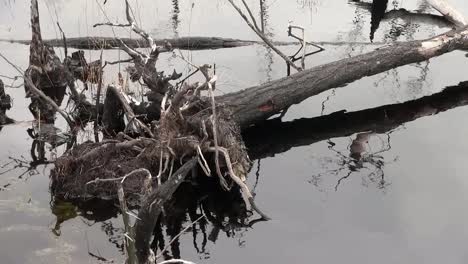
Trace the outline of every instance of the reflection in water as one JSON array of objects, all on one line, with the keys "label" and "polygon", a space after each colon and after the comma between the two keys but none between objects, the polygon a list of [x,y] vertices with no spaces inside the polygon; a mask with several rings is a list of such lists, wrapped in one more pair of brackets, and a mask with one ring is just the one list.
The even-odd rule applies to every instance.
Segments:
[{"label": "reflection in water", "polygon": [[[172,199],[165,204],[165,214],[159,219],[154,231],[154,238],[151,246],[156,255],[161,255],[163,259],[181,258],[183,254],[180,249],[179,237],[181,233],[191,234],[194,247],[201,259],[210,259],[210,254],[207,249],[208,242],[216,243],[220,233],[224,233],[227,237],[238,239],[245,230],[251,228],[254,224],[264,220],[252,218],[245,205],[239,191],[234,189],[228,192],[222,190],[213,178],[207,178],[195,185],[191,182],[187,182],[181,185],[174,195]],[[123,237],[125,232],[123,228],[115,228],[110,219],[116,217],[119,210],[113,202],[94,199],[89,201],[65,201],[52,198],[51,208],[56,217],[56,224],[52,231],[56,235],[60,236],[60,226],[66,221],[75,217],[79,217],[90,225],[100,222],[101,228],[109,238],[110,242],[123,254],[124,250]],[[241,246],[246,241],[239,241]]]},{"label": "reflection in water", "polygon": [[[356,7],[354,14],[355,13],[352,23],[353,25],[352,29],[348,32],[347,33],[345,39],[349,41],[351,43],[356,42],[362,36],[362,32],[364,27],[365,17],[365,11],[357,6]],[[346,48],[345,53],[347,57],[352,57],[354,52],[358,53],[361,54],[364,48],[364,45],[350,44],[346,46]],[[360,49],[356,52],[356,48]]]},{"label": "reflection in water", "polygon": [[[391,150],[390,134],[403,124],[425,116],[434,115],[450,109],[468,104],[468,82],[464,82],[456,86],[448,87],[439,93],[403,103],[383,106],[371,109],[347,113],[343,111],[324,116],[307,119],[300,119],[289,122],[281,122],[277,120],[267,121],[258,126],[253,127],[243,132],[245,142],[249,150],[249,154],[252,159],[258,159],[272,156],[289,150],[294,147],[310,145],[317,142],[327,140],[329,147],[338,157],[338,168],[334,171],[329,171],[324,174],[336,173],[336,175],[346,170],[345,179],[349,177],[348,173],[362,168],[365,164],[372,165],[373,169],[369,175],[369,180],[376,183],[380,189],[387,185],[383,172],[383,167],[385,163],[381,153]],[[329,139],[349,136],[358,133],[355,140],[351,141],[346,154],[335,149],[336,144]],[[382,147],[376,151],[364,153],[365,145],[369,138],[377,137],[376,134],[386,135],[387,140],[381,140]],[[317,176],[314,182],[318,182]]]},{"label": "reflection in water", "polygon": [[370,36],[370,40],[372,43],[374,39],[374,35],[376,31],[379,27],[380,23],[384,16],[387,8],[388,0],[373,0],[371,12],[371,25]]},{"label": "reflection in water", "polygon": [[[260,17],[261,29],[265,36],[269,39],[274,39],[275,35],[273,30],[270,26],[269,21],[270,17],[268,11],[269,11],[269,7],[267,4],[267,0],[260,0]],[[260,47],[265,50],[264,56],[266,64],[266,68],[264,69],[266,76],[266,82],[272,81],[273,77],[272,71],[273,73],[274,54],[273,50],[267,45],[264,45],[264,47]]]},{"label": "reflection in water", "polygon": [[5,93],[3,81],[0,78],[0,131],[2,130],[2,126],[8,124],[13,123],[14,121],[6,115],[6,111],[12,108],[11,100],[10,96]]},{"label": "reflection in water", "polygon": [[172,26],[175,38],[179,37],[179,26],[181,21],[180,21],[179,17],[180,13],[179,2],[178,0],[172,0],[172,5],[173,7],[171,16]]},{"label": "reflection in water", "polygon": [[[335,191],[338,191],[339,186],[354,173],[361,173],[368,171],[363,178],[363,183],[367,185],[365,182],[375,183],[377,188],[382,190],[390,185],[385,179],[384,168],[385,162],[384,157],[379,154],[381,154],[391,150],[390,135],[393,131],[393,130],[385,134],[388,140],[382,142],[381,148],[377,151],[370,151],[370,143],[371,137],[378,137],[380,136],[372,132],[368,132],[358,133],[355,138],[348,147],[349,155],[346,155],[341,151],[334,149],[335,144],[332,140],[328,140],[329,148],[332,152],[336,153],[338,160],[333,162],[339,164],[339,168],[316,175],[312,178],[320,178],[323,176],[335,175],[338,179],[335,187]],[[338,176],[343,174],[344,172],[346,176]],[[376,146],[372,144],[374,148]]]},{"label": "reflection in water", "polygon": [[[258,161],[256,176],[260,175],[260,160],[289,150],[294,147],[310,145],[317,142],[326,141],[330,150],[335,154],[336,169],[312,177],[312,183],[319,185],[322,178],[333,176],[337,177],[336,190],[355,173],[369,171],[363,179],[365,185],[371,185],[384,190],[390,184],[385,177],[384,166],[390,161],[385,161],[382,154],[391,150],[391,135],[403,124],[425,116],[433,115],[456,107],[468,105],[468,81],[457,86],[449,87],[440,93],[403,103],[383,106],[350,113],[340,112],[314,118],[283,122],[276,120],[265,121],[262,125],[252,127],[242,133],[251,158]],[[202,178],[200,182],[195,183],[190,180],[181,185],[170,201],[165,206],[164,215],[160,218],[154,231],[153,250],[165,259],[183,257],[179,235],[183,231],[184,237],[191,236],[193,247],[201,259],[210,259],[208,243],[216,243],[220,233],[237,240],[240,247],[244,246],[246,242],[243,238],[245,232],[257,222],[247,210],[239,191],[234,189],[228,192],[222,190],[213,178]],[[100,222],[102,230],[106,233],[110,242],[123,253],[122,237],[125,231],[121,228],[116,228],[109,220],[118,214],[119,209],[109,202],[95,200],[86,202],[65,201],[52,199],[52,210],[57,217],[53,233],[60,236],[60,224],[74,217],[79,217],[91,225]],[[332,138],[344,138],[354,135],[345,150],[340,150]],[[380,140],[381,147],[375,150],[375,145]],[[368,148],[371,144],[373,149]]]}]

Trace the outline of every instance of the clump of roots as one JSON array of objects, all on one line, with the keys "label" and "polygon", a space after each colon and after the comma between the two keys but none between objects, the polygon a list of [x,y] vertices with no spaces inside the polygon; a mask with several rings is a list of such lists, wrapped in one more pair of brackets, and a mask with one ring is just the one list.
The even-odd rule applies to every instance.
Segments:
[{"label": "clump of roots", "polygon": [[193,170],[193,177],[218,177],[223,188],[228,189],[234,186],[239,186],[246,202],[252,204],[252,197],[244,183],[246,174],[250,169],[251,163],[240,135],[240,130],[236,123],[230,120],[230,114],[219,105],[214,105],[210,98],[200,96],[200,91],[207,89],[209,82],[200,84],[184,85],[171,96],[168,92],[163,101],[160,120],[153,122],[152,129],[154,137],[139,137],[134,139],[123,133],[118,134],[116,138],[98,143],[86,142],[70,150],[58,159],[51,175],[52,181],[51,189],[55,196],[73,199],[94,198],[113,199],[117,198],[117,183],[114,179],[131,175],[122,183],[125,193],[130,203],[140,201],[140,195],[157,186],[166,180],[186,161],[194,157],[198,159],[199,168]]}]

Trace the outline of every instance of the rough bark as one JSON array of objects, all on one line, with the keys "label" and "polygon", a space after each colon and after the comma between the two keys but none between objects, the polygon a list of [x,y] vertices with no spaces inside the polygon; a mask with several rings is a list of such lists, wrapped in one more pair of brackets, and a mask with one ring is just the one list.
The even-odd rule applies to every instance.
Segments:
[{"label": "rough bark", "polygon": [[293,105],[301,102],[308,98],[333,88],[342,87],[351,82],[408,64],[424,61],[451,51],[468,49],[468,27],[450,32],[424,40],[398,43],[364,54],[315,67],[278,80],[218,97],[217,101],[223,104],[232,111],[233,118],[244,128],[266,119]]},{"label": "rough bark", "polygon": [[288,122],[283,122],[275,120],[269,120],[264,122],[259,126],[252,127],[243,131],[243,138],[249,151],[249,156],[253,159],[260,159],[273,156],[277,154],[285,152],[294,147],[305,146],[328,139],[348,136],[356,133],[367,132],[373,132],[381,134],[385,133],[394,129],[405,123],[424,117],[438,114],[445,111],[455,108],[468,105],[468,80],[455,86],[448,87],[438,93],[403,103],[387,105],[379,107],[349,113],[342,111],[319,117],[300,119]]}]

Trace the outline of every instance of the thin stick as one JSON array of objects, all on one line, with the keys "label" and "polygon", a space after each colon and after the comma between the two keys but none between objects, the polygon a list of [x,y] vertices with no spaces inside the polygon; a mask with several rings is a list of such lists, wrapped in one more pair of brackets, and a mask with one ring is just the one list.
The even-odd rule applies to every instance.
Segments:
[{"label": "thin stick", "polygon": [[255,28],[255,27],[249,20],[239,7],[235,4],[233,0],[228,0],[231,4],[237,11],[251,29],[264,41],[266,45],[267,45],[281,57],[292,67],[298,71],[302,71],[302,68],[299,67],[292,62],[288,56],[287,56],[283,53],[271,43],[271,41],[262,33]]},{"label": "thin stick", "polygon": [[122,177],[117,178],[105,179],[96,178],[95,180],[90,181],[85,184],[87,185],[94,184],[104,182],[109,182],[118,181],[122,183],[129,177],[135,176],[138,173],[146,173],[147,177],[150,178],[151,178],[151,174],[148,169],[143,168],[139,168],[141,169],[136,169]]}]

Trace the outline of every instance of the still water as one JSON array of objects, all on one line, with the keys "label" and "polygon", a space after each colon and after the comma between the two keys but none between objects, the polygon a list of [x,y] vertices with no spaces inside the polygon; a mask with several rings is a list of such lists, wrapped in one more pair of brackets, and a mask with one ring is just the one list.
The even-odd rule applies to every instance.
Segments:
[{"label": "still water", "polygon": [[[467,98],[463,92],[442,96],[448,101],[439,113],[439,98],[418,99],[467,80],[468,60],[463,52],[454,52],[419,64],[409,65],[367,78],[310,99],[290,109],[281,123],[270,124],[272,129],[246,132],[246,140],[255,163],[249,177],[249,185],[256,195],[256,203],[274,219],[244,228],[229,221],[229,210],[219,205],[218,196],[186,188],[193,195],[182,202],[180,216],[166,219],[158,247],[167,243],[201,213],[199,207],[212,207],[223,219],[202,219],[173,243],[165,257],[179,257],[200,263],[468,263],[468,126],[464,124],[468,115]],[[7,114],[18,122],[0,130],[0,263],[100,263],[105,259],[122,264],[124,257],[122,249],[123,233],[121,219],[112,204],[92,202],[91,207],[55,200],[50,195],[48,174],[54,164],[46,164],[30,151],[33,141],[27,132],[33,121],[22,89],[9,88],[6,92],[14,98],[13,107]],[[354,42],[370,43],[371,17],[368,9],[346,1],[305,1],[265,0],[266,30],[273,40],[287,41],[287,22],[305,26],[308,38],[316,41],[349,42],[343,46],[325,45],[325,51],[307,59],[308,67],[363,53],[392,42],[421,39],[449,30],[442,25],[422,24],[410,17],[383,19],[372,40],[379,45],[361,45]],[[213,36],[246,39],[257,39],[227,1],[199,0],[132,1],[138,23],[159,38],[186,36]],[[219,93],[225,93],[283,77],[286,73],[285,64],[268,48],[258,45],[231,49],[182,52],[196,64],[217,63]],[[41,21],[44,38],[59,38],[58,20],[68,37],[91,36],[135,36],[126,30],[91,27],[95,23],[109,20],[124,22],[123,0],[108,0],[104,6],[102,0],[40,0]],[[29,1],[0,0],[0,39],[30,39],[29,16]],[[29,48],[23,45],[0,42],[0,50],[23,69],[27,68]],[[390,1],[387,11],[402,8],[418,12],[433,12],[421,0],[401,1]],[[186,64],[165,53],[158,62],[158,68],[187,72]],[[328,114],[343,110],[353,112],[390,104],[395,105],[334,118]],[[121,66],[117,65],[106,72],[106,83],[115,82]],[[14,76],[16,72],[8,65],[0,60],[0,75]],[[45,151],[46,161],[52,161],[64,151],[60,148]],[[463,14],[468,15],[468,3],[462,0],[451,0]],[[109,61],[125,56],[117,51],[105,51],[104,55]],[[86,51],[87,59],[96,60],[99,52]],[[297,47],[281,47],[288,54],[293,54]],[[92,132],[81,134],[81,140],[92,139]],[[258,1],[248,1],[258,14]],[[14,86],[19,83],[2,78],[8,84]],[[416,99],[412,105],[402,103]],[[394,112],[397,118],[388,118]],[[59,118],[58,125],[65,125]]]}]

